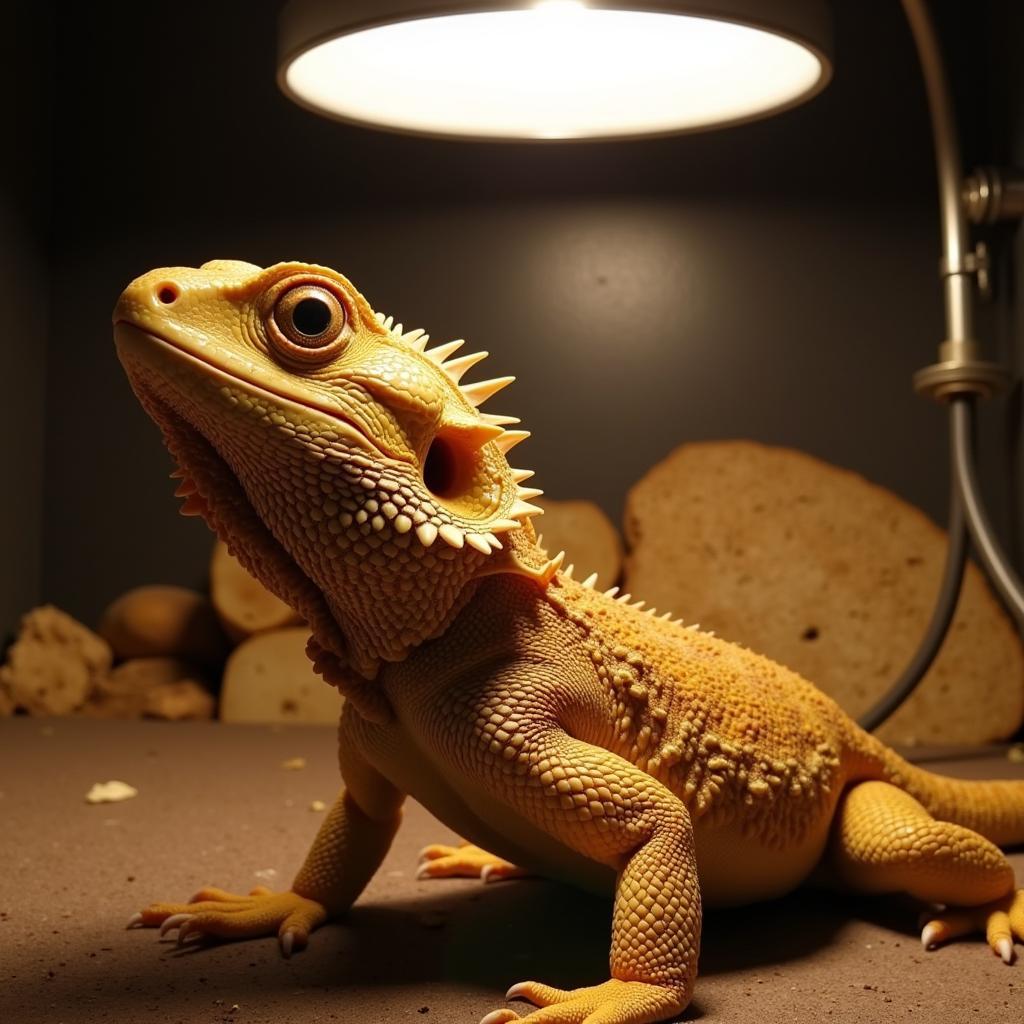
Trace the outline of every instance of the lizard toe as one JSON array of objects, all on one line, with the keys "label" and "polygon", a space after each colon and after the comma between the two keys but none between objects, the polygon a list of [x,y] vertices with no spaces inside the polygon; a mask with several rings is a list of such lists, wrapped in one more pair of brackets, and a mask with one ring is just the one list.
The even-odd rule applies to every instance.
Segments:
[{"label": "lizard toe", "polygon": [[[192,919],[193,915],[186,912],[172,914],[167,917],[160,926],[159,934],[161,938],[167,935],[168,932],[179,928]],[[145,912],[143,912],[143,920],[145,920]]]},{"label": "lizard toe", "polygon": [[506,998],[524,998],[540,1007],[521,1018],[525,1024],[647,1024],[668,1019],[686,1006],[688,998],[673,987],[643,982],[612,979],[599,985],[572,990],[563,990],[531,981],[512,985]]},{"label": "lizard toe", "polygon": [[201,922],[197,922],[196,918],[192,918],[182,923],[178,930],[176,944],[179,948],[191,941],[194,945],[198,939],[199,942],[206,936]]},{"label": "lizard toe", "polygon": [[208,886],[202,888],[191,897],[188,904],[194,904],[202,902],[232,903],[245,902],[249,897],[237,894],[233,894],[217,887]]},{"label": "lizard toe", "polygon": [[984,933],[988,944],[994,954],[1007,964],[1012,964],[1016,958],[1014,939],[1024,941],[1024,890],[1017,890],[998,900],[976,907],[959,907],[928,915],[921,932],[921,941],[925,949],[931,950],[954,939],[980,932]]},{"label": "lizard toe", "polygon": [[485,865],[481,868],[479,877],[485,884],[504,880],[529,877],[529,871],[507,862],[497,862]]},{"label": "lizard toe", "polygon": [[513,864],[469,843],[456,847],[434,844],[423,848],[420,852],[420,862],[416,874],[418,881],[429,878],[454,877],[479,878],[485,882],[525,876],[527,872]]},{"label": "lizard toe", "polygon": [[284,957],[307,945],[310,933],[327,919],[326,909],[319,903],[292,892],[275,893],[261,886],[246,897],[211,888],[203,889],[195,895],[202,898],[187,904],[155,903],[132,917],[132,924],[160,928],[161,938],[176,929],[178,946],[205,937],[231,940],[277,935]]}]

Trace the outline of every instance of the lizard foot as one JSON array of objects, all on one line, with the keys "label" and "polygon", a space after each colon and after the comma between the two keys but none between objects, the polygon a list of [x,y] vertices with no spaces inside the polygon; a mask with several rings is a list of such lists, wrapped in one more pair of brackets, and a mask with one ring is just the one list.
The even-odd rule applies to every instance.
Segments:
[{"label": "lizard foot", "polygon": [[506,995],[506,999],[523,998],[541,1007],[521,1017],[511,1009],[496,1010],[484,1017],[479,1024],[502,1024],[522,1020],[526,1024],[648,1024],[669,1019],[683,1010],[689,999],[679,990],[666,986],[636,981],[625,981],[613,979],[595,986],[571,990],[561,990],[533,982],[522,982],[511,987]]},{"label": "lizard foot", "polygon": [[417,879],[449,877],[478,877],[486,883],[503,879],[527,877],[527,871],[476,846],[467,843],[457,847],[435,844],[424,847],[419,854],[419,865],[416,875]]},{"label": "lizard foot", "polygon": [[1015,960],[1014,939],[1024,942],[1024,888],[993,902],[976,907],[950,909],[939,913],[927,914],[921,935],[922,946],[929,950],[950,940],[968,934],[981,931],[985,932],[988,943],[994,953],[1002,959],[1004,963],[1010,964]]},{"label": "lizard foot", "polygon": [[277,934],[283,955],[288,958],[294,950],[304,948],[312,931],[326,920],[327,912],[321,904],[292,892],[276,893],[262,886],[254,889],[247,896],[232,894],[216,888],[203,888],[187,903],[154,903],[132,917],[127,926],[160,927],[161,937],[177,928],[177,942],[180,947],[186,940],[197,936],[227,939],[245,939]]}]

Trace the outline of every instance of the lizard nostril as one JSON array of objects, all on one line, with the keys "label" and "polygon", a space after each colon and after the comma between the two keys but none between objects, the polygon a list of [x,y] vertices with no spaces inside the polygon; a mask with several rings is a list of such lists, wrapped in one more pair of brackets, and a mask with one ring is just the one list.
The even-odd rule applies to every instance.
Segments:
[{"label": "lizard nostril", "polygon": [[180,293],[178,287],[171,283],[162,283],[157,290],[157,298],[161,303],[169,305],[174,303],[178,298]]}]

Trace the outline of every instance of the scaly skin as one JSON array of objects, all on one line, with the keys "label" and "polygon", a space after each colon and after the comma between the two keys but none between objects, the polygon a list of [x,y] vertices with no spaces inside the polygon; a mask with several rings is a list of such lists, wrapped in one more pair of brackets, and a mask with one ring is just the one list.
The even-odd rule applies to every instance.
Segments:
[{"label": "scaly skin", "polygon": [[[905,893],[953,908],[924,925],[926,947],[980,927],[1003,960],[1013,960],[1013,938],[1024,939],[1024,899],[998,846],[1024,841],[1024,783],[947,781],[911,766],[855,726],[833,702],[795,674],[756,654],[593,589],[593,579],[578,583],[541,549],[529,519],[538,511],[505,454],[527,434],[505,428],[516,420],[477,411],[509,378],[462,386],[459,379],[482,355],[454,358],[457,342],[426,350],[426,337],[378,316],[345,278],[326,268],[288,262],[267,269],[222,260],[202,267],[155,270],[130,284],[114,309],[115,339],[130,382],[180,466],[185,513],[202,515],[255,575],[306,618],[314,667],[347,696],[338,743],[344,787],[289,892],[238,896],[208,888],[188,904],[154,903],[134,919],[188,936],[244,937],[277,933],[286,954],[306,943],[311,930],[348,909],[379,865],[397,829],[404,795],[411,794],[475,846],[426,849],[421,876],[542,874],[615,894],[609,981],[569,993],[526,981],[508,992],[543,1006],[525,1018],[538,1024],[638,1024],[670,1018],[689,1004],[697,971],[702,904],[743,903],[789,892],[817,869],[860,891]],[[503,1008],[485,1017],[487,1024],[519,1019]]]}]

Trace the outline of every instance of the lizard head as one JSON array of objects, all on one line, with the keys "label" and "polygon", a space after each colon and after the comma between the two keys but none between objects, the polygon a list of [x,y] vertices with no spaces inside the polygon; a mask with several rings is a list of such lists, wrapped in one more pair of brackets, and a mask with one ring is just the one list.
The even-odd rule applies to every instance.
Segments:
[{"label": "lizard head", "polygon": [[121,296],[113,314],[118,354],[134,390],[177,462],[184,513],[202,516],[252,574],[301,613],[313,629],[313,654],[371,679],[383,661],[400,660],[418,643],[442,633],[471,594],[474,581],[490,573],[515,572],[546,584],[558,567],[538,547],[529,519],[540,510],[529,501],[541,492],[522,486],[531,473],[510,467],[505,454],[529,434],[512,428],[515,418],[480,412],[480,404],[511,381],[510,376],[463,385],[462,378],[486,353],[457,356],[461,340],[428,348],[428,336],[376,313],[347,279],[329,268],[286,262],[265,269],[239,262],[215,261],[199,267],[157,269],[133,281]]}]

